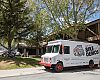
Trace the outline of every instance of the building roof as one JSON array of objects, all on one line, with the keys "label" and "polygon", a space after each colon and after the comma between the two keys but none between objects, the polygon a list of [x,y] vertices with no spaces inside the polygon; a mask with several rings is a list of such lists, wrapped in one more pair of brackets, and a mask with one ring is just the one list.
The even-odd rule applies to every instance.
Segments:
[{"label": "building roof", "polygon": [[87,27],[93,25],[97,23],[100,23],[100,19],[96,19],[98,20],[95,20],[91,22],[90,21],[87,25],[86,23]]}]

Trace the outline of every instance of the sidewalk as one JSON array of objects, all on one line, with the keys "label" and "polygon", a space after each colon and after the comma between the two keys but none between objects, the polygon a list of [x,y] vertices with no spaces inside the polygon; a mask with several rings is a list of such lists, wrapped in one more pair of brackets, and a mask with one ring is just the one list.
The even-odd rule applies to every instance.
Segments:
[{"label": "sidewalk", "polygon": [[44,69],[43,71],[44,67],[38,67],[36,68],[27,68],[19,69],[5,70],[0,70],[0,78],[3,77],[17,76],[26,75],[32,74],[36,74],[46,72]]}]

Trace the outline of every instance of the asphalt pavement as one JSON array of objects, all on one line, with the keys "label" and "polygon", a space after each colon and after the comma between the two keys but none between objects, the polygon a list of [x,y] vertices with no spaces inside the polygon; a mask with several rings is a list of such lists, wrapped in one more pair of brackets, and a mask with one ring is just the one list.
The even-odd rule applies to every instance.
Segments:
[{"label": "asphalt pavement", "polygon": [[[61,73],[57,73],[50,71],[46,71],[45,73],[45,69],[42,67],[37,69],[39,70],[37,71],[39,71],[42,73],[36,74],[37,73],[33,74],[23,75],[17,76],[13,76],[0,78],[0,80],[100,80],[100,69],[95,69],[91,70],[87,68],[78,68],[80,67],[76,68],[69,68],[71,69],[68,68],[62,72]],[[35,70],[31,72],[33,72],[37,70],[33,69]],[[44,71],[42,72],[40,71]]]}]

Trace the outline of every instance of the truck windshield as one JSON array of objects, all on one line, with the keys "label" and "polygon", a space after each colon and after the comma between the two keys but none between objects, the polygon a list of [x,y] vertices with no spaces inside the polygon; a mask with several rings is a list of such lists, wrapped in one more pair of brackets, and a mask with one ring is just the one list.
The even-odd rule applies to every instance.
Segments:
[{"label": "truck windshield", "polygon": [[47,46],[46,49],[46,53],[51,53],[52,51],[52,46]]},{"label": "truck windshield", "polygon": [[55,45],[54,44],[52,53],[58,53],[59,49],[59,45]]},{"label": "truck windshield", "polygon": [[59,46],[61,45],[55,45],[51,46],[47,46],[46,49],[46,53],[58,53],[59,51]]}]

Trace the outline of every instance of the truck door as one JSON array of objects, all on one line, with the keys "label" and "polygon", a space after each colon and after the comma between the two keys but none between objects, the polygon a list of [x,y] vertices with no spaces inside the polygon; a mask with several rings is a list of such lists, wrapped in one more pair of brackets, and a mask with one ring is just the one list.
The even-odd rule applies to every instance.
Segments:
[{"label": "truck door", "polygon": [[63,46],[63,55],[64,67],[70,66],[70,46]]}]

